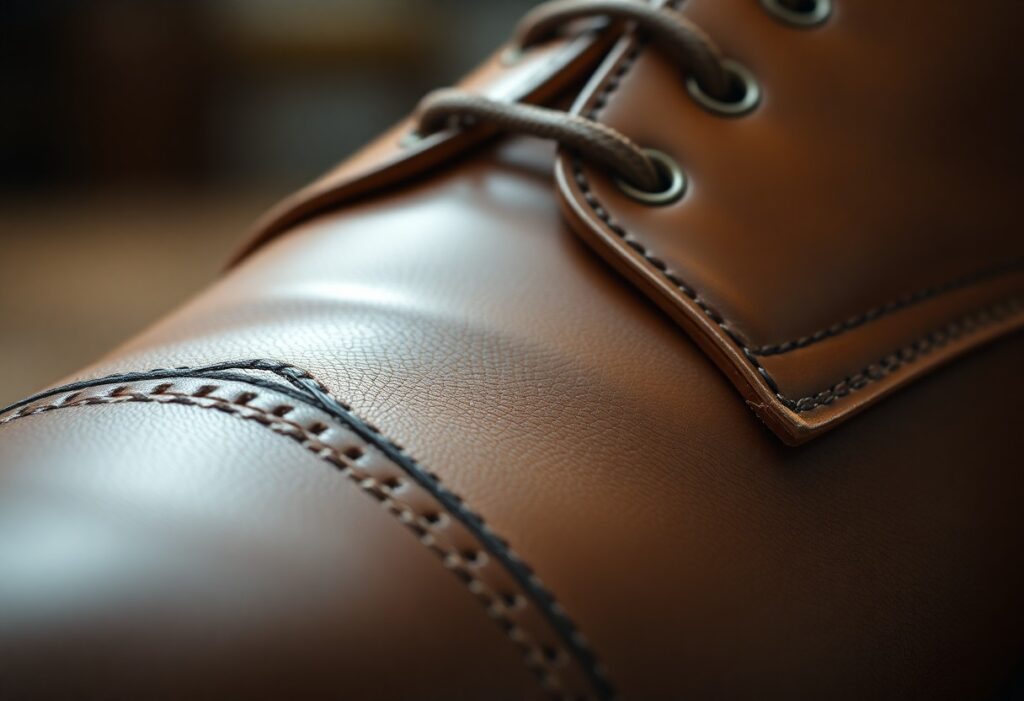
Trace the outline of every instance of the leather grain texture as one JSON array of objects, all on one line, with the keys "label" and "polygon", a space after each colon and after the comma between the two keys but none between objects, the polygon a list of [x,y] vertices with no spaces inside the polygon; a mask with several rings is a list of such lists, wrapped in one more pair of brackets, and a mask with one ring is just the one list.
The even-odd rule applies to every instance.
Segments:
[{"label": "leather grain texture", "polygon": [[5,423],[0,442],[0,565],[4,574],[0,586],[0,688],[5,698],[205,699],[226,698],[545,698],[541,687],[518,658],[517,649],[482,615],[479,604],[395,518],[330,465],[288,439],[225,412],[172,403],[131,403],[126,396],[119,403],[79,404]]},{"label": "leather grain texture", "polygon": [[[596,115],[644,143],[677,154],[692,176],[692,191],[676,206],[648,210],[622,199],[606,177],[541,144],[493,134],[450,134],[399,155],[394,134],[285,205],[244,259],[188,304],[74,376],[0,414],[0,694],[14,698],[146,698],[601,699],[987,699],[1001,690],[1024,659],[1024,529],[1020,528],[1024,410],[1018,260],[1021,242],[1010,227],[1019,181],[1018,94],[1001,113],[978,116],[969,102],[995,83],[965,79],[1013,43],[1014,30],[945,1],[918,24],[919,3],[843,2],[829,25],[802,33],[776,24],[754,2],[692,0],[686,11],[765,82],[764,105],[746,119],[727,121],[698,111],[660,57],[621,43],[581,97],[584,108],[613,80],[618,86]],[[591,71],[592,55],[543,79],[562,102]],[[987,46],[937,75],[934,57],[958,46]],[[948,125],[922,119],[922,105],[969,131],[952,143]],[[952,163],[960,178],[956,196],[938,203]]]},{"label": "leather grain texture", "polygon": [[[252,356],[277,358],[308,369],[357,414],[379,428],[459,495],[530,565],[586,638],[621,698],[983,698],[996,690],[1022,656],[1021,568],[1014,565],[1024,543],[1017,517],[1021,488],[1021,336],[1007,338],[936,373],[847,425],[797,449],[787,448],[756,422],[700,349],[644,297],[621,283],[566,227],[550,192],[551,150],[518,141],[478,153],[426,182],[312,221],[264,247],[191,304],[73,379]],[[50,438],[72,417],[115,409],[95,407],[30,417],[0,428],[0,447],[7,448],[11,428],[24,436],[0,463],[19,474],[43,467],[73,472],[94,461],[135,464],[150,459],[137,445],[114,453],[108,424],[73,429],[74,448]],[[213,431],[172,407],[150,407],[177,412],[155,425],[170,444],[201,451],[212,464],[320,464],[307,453],[278,458],[237,419]],[[419,561],[431,564],[452,596],[465,598],[467,621],[515,653],[519,652],[461,584],[392,516],[361,526],[361,513],[342,506],[355,525],[324,529],[332,543],[349,531],[371,541],[388,528],[418,554],[408,566],[389,560],[404,588],[417,589]],[[450,648],[448,624],[423,618],[444,643],[417,643],[393,628],[378,632],[394,649],[429,651],[462,668],[495,663],[491,645]],[[308,615],[330,636],[351,624],[327,599]],[[485,697],[520,694],[516,675],[500,670],[488,675]],[[325,581],[356,581],[367,566],[360,557],[340,564]],[[343,647],[354,669],[375,648],[358,644],[358,629]],[[454,677],[433,687],[458,697],[463,672],[446,667]],[[66,488],[88,508],[99,508],[96,496],[70,483]],[[296,485],[283,474],[265,487],[289,495]],[[312,689],[336,689],[334,675],[308,677]],[[207,501],[228,498],[230,479],[204,493]],[[55,636],[66,632],[73,621],[51,610]],[[93,686],[116,696],[121,689],[106,678]],[[230,679],[238,675],[212,661],[212,669]],[[146,644],[161,650],[157,625]],[[404,698],[385,686],[375,698]],[[109,577],[130,566],[130,558],[113,565]],[[304,597],[302,578],[286,591]],[[220,579],[213,591],[230,591],[230,579]],[[345,681],[359,690],[364,674]],[[142,610],[160,611],[159,597]],[[374,502],[344,481],[363,502]],[[176,453],[171,464],[190,464]]]},{"label": "leather grain texture", "polygon": [[529,566],[456,494],[374,427],[355,416],[349,407],[335,399],[324,385],[306,371],[284,363],[257,359],[222,363],[196,368],[161,369],[101,377],[47,390],[0,411],[0,426],[45,414],[80,408],[142,404],[191,407],[227,414],[255,424],[292,441],[333,468],[402,523],[461,582],[520,651],[524,661],[548,692],[563,697],[587,696],[592,688],[601,696],[609,696],[610,688],[596,659],[571,620]]}]

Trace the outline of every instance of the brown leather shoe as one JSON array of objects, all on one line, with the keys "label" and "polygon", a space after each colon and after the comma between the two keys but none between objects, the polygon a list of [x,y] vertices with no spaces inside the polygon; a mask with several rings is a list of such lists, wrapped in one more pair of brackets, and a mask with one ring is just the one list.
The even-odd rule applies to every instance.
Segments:
[{"label": "brown leather shoe", "polygon": [[1005,692],[1024,653],[1022,352],[1024,237],[1020,236],[1024,100],[1016,86],[1024,4],[867,0],[691,0],[656,8],[626,0],[568,0],[545,5],[527,18],[512,42],[458,88],[431,95],[415,116],[275,210],[224,278],[185,307],[72,379],[0,412],[0,694],[3,698],[772,699],[990,698]]}]

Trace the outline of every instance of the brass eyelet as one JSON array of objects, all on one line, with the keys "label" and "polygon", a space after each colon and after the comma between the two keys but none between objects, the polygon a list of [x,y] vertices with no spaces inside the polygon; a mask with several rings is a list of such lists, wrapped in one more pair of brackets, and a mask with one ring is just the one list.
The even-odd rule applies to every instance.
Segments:
[{"label": "brass eyelet", "polygon": [[743,115],[751,111],[761,102],[761,88],[756,78],[751,71],[741,64],[731,59],[723,59],[722,64],[732,82],[743,91],[735,100],[727,101],[718,99],[705,92],[694,76],[688,76],[686,83],[687,89],[691,96],[702,106],[712,112],[722,116],[735,117]]},{"label": "brass eyelet", "polygon": [[762,6],[772,15],[783,22],[794,27],[805,28],[817,26],[825,22],[832,15],[832,0],[804,0],[800,9],[794,9],[785,5],[781,0],[761,0]]},{"label": "brass eyelet", "polygon": [[661,206],[673,203],[681,198],[687,188],[688,180],[685,173],[676,161],[666,154],[660,151],[652,149],[644,149],[645,154],[652,160],[666,182],[666,187],[659,191],[647,191],[632,185],[620,178],[614,178],[614,182],[621,191],[631,198],[641,203],[653,206]]}]

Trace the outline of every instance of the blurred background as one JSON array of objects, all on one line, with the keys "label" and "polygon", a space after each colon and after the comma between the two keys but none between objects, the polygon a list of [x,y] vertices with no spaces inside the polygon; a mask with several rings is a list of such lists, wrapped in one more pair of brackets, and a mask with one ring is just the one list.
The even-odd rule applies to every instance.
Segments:
[{"label": "blurred background", "polygon": [[409,112],[423,92],[456,81],[509,35],[517,18],[537,0],[1,0],[0,5],[0,273],[5,291],[0,300],[0,406],[20,397],[92,360],[187,298],[214,277],[255,218],[278,199],[312,179]]}]

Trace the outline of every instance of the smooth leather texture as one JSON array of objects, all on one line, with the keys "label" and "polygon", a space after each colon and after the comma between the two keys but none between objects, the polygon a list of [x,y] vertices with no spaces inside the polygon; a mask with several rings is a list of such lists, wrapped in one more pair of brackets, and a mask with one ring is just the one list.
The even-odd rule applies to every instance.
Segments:
[{"label": "smooth leather texture", "polygon": [[291,441],[223,413],[175,405],[121,404],[67,408],[49,415],[24,418],[4,426],[0,478],[0,656],[0,691],[9,699],[108,698],[182,699],[187,698],[537,698],[540,688],[518,658],[517,651],[485,624],[476,602],[457,587],[448,573],[375,502]]},{"label": "smooth leather texture", "polygon": [[[582,236],[689,330],[735,382],[758,415],[788,443],[806,441],[951,358],[1024,324],[1024,247],[1017,199],[1024,182],[1016,157],[1024,150],[1024,97],[1004,88],[1017,64],[1019,28],[1024,25],[1024,12],[1018,4],[999,12],[966,12],[961,3],[835,2],[835,13],[823,26],[799,30],[775,20],[756,3],[743,0],[689,0],[675,5],[758,77],[762,101],[750,114],[733,118],[712,114],[691,97],[678,70],[634,37],[626,40],[580,99],[577,110],[627,134],[638,143],[672,154],[689,174],[689,190],[681,201],[661,208],[637,204],[621,192],[607,175],[567,155],[558,166],[566,210]],[[937,64],[936,57],[955,55],[959,58]]]},{"label": "smooth leather texture", "polygon": [[[545,690],[564,697],[588,696],[591,683],[601,694],[611,690],[591,651],[537,574],[460,497],[377,428],[351,413],[351,408],[330,395],[330,390],[307,371],[279,361],[253,359],[186,368],[178,367],[94,378],[40,393],[0,412],[0,427],[53,413],[63,414],[88,408],[136,405],[183,407],[231,416],[291,442],[316,458],[329,473],[375,502],[405,528],[463,584],[469,598],[478,602],[488,617],[496,622]],[[172,453],[170,465],[182,459],[180,451]],[[26,591],[27,607],[35,607],[30,591]],[[16,545],[10,550],[17,561]],[[31,556],[21,558],[31,565]]]},{"label": "smooth leather texture", "polygon": [[[786,448],[754,421],[704,355],[659,312],[606,269],[566,230],[550,192],[551,151],[517,143],[464,162],[411,189],[313,221],[263,249],[201,297],[81,376],[243,357],[277,357],[305,367],[466,499],[541,577],[590,642],[622,698],[832,698],[981,697],[997,688],[1021,653],[1018,554],[1024,539],[1015,521],[1022,484],[1015,457],[1020,451],[1021,338],[1008,339],[928,379],[849,425],[800,449]],[[215,473],[242,456],[261,473],[281,460],[260,442],[210,440],[188,416],[162,414],[157,428],[175,442],[200,442]],[[34,450],[0,458],[1,464],[60,465],[68,448],[52,439],[70,411],[23,419],[22,434]],[[76,432],[99,456],[110,448],[106,430]],[[315,617],[327,630],[347,626],[345,613],[327,607]],[[445,648],[458,631],[438,624],[435,645]],[[504,634],[479,611],[480,626],[501,641]],[[506,677],[495,674],[487,693],[507,692]],[[280,474],[267,489],[293,490],[291,478]],[[222,487],[203,496],[215,502],[234,482],[225,475]],[[99,459],[74,464],[78,471],[104,470]],[[161,631],[155,627],[147,644],[159,648]],[[459,661],[474,666],[483,648]],[[396,634],[395,647],[419,646]],[[451,590],[466,594],[456,578],[449,577]],[[129,463],[147,458],[128,448]],[[343,537],[323,521],[323,532]],[[394,575],[412,588],[412,576]],[[344,572],[362,570],[357,559]]]},{"label": "smooth leather texture", "polygon": [[[990,698],[1024,660],[1020,511],[1024,336],[1005,334],[804,446],[788,447],[757,421],[692,337],[573,234],[552,184],[555,150],[537,143],[504,139],[463,152],[429,174],[309,219],[270,240],[192,302],[69,380],[269,357],[307,370],[340,404],[418,464],[485,522],[466,537],[503,542],[479,566],[496,585],[530,571],[514,627],[498,618],[474,585],[396,512],[326,460],[320,437],[347,431],[316,404],[242,379],[206,393],[196,376],[171,382],[182,402],[151,400],[158,387],[139,379],[98,380],[94,388],[60,390],[0,414],[0,557],[7,575],[0,578],[0,691],[41,698],[240,697],[456,698],[817,699]],[[380,477],[410,475],[398,457],[375,453]],[[521,640],[556,630],[558,637],[525,649]],[[296,412],[270,419],[281,402],[296,403]],[[410,507],[420,514],[433,497],[420,495]]]},{"label": "smooth leather texture", "polygon": [[[1024,149],[1024,99],[1001,89],[1015,60],[1016,29],[1024,18],[998,13],[972,13],[965,22],[954,2],[926,8],[907,2],[896,11],[884,2],[840,3],[824,26],[799,30],[774,19],[754,2],[662,2],[692,18],[730,55],[755,71],[763,95],[752,114],[727,119],[702,109],[686,91],[684,76],[636,37],[627,36],[577,100],[576,111],[609,124],[641,143],[673,154],[689,174],[689,191],[680,203],[654,208],[632,202],[602,173],[566,154],[555,170],[567,219],[588,243],[683,326],[736,385],[749,407],[787,443],[798,444],[815,437],[946,362],[1024,324],[1024,238],[1018,236],[1014,194],[1024,186],[1014,155]],[[364,151],[265,215],[240,257],[316,213],[415,176],[493,135],[489,128],[444,132],[413,145],[402,144],[414,125],[407,119]],[[555,41],[509,66],[499,52],[462,84],[500,98],[521,95],[528,101],[549,101],[586,75],[609,42],[608,34]],[[984,46],[966,52],[954,71],[936,71],[929,57],[941,46]],[[997,109],[978,109],[997,94],[1003,96]]]}]

